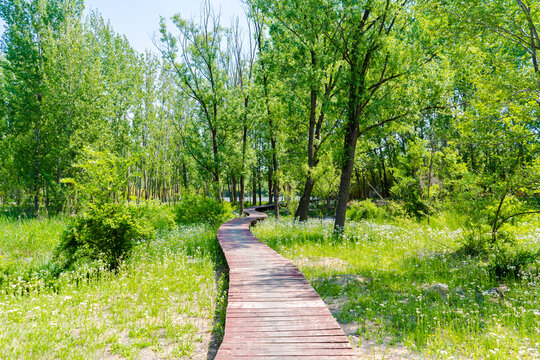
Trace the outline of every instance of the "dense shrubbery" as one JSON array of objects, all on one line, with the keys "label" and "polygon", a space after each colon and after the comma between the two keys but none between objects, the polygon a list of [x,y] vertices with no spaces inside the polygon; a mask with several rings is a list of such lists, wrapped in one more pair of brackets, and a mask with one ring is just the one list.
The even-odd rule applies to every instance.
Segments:
[{"label": "dense shrubbery", "polygon": [[160,202],[150,201],[148,202],[144,202],[139,205],[131,205],[129,208],[129,212],[137,219],[143,219],[156,230],[159,231],[167,230],[175,225],[175,221],[174,208],[171,206],[158,203]]},{"label": "dense shrubbery", "polygon": [[458,252],[463,255],[468,256],[480,256],[487,255],[490,249],[491,233],[476,228],[472,230],[466,231],[461,242]]},{"label": "dense shrubbery", "polygon": [[478,228],[466,232],[457,253],[462,255],[487,259],[487,267],[488,273],[493,280],[511,280],[520,278],[525,270],[533,264],[540,256],[540,252],[524,248],[518,244],[514,234],[507,232],[500,232],[494,244],[491,232],[484,228]]},{"label": "dense shrubbery", "polygon": [[382,217],[384,215],[384,211],[381,209],[369,199],[366,200],[352,203],[347,213],[348,218],[354,221],[370,219],[374,219]]},{"label": "dense shrubbery", "polygon": [[222,224],[234,216],[231,205],[229,203],[223,202],[204,196],[186,196],[180,203],[176,205],[175,212],[175,219],[179,224],[208,223],[215,226]]},{"label": "dense shrubbery", "polygon": [[508,280],[513,280],[521,278],[527,268],[533,264],[536,260],[540,258],[540,252],[521,248],[514,243],[505,243],[496,247],[490,255],[488,266],[488,272],[492,278],[503,281]]},{"label": "dense shrubbery", "polygon": [[92,261],[102,260],[110,269],[115,270],[130,254],[135,244],[153,238],[153,232],[144,217],[136,218],[125,205],[117,204],[105,204],[101,206],[91,206],[82,214],[74,218],[62,235],[61,241],[56,250],[56,255],[63,263],[65,269],[69,268],[78,261],[85,259]]},{"label": "dense shrubbery", "polygon": [[350,206],[347,212],[347,216],[351,221],[367,220],[391,218],[398,218],[407,216],[405,209],[399,203],[391,201],[387,201],[376,203],[369,199],[361,201],[353,202]]}]

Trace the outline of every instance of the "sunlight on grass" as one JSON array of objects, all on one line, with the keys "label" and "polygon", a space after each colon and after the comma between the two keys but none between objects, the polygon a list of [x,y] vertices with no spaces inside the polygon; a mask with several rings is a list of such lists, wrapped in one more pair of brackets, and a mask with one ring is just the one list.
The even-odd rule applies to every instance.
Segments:
[{"label": "sunlight on grass", "polygon": [[50,259],[51,251],[59,241],[59,237],[65,226],[65,222],[60,218],[49,218],[20,220],[14,221],[4,217],[0,217],[0,270],[9,266],[22,270],[30,267],[43,265]]},{"label": "sunlight on grass", "polygon": [[[141,351],[161,357],[189,357],[198,352],[206,353],[216,305],[220,298],[214,276],[216,239],[214,231],[206,226],[190,226],[162,233],[155,241],[138,247],[132,259],[123,265],[117,274],[106,271],[103,265],[91,265],[80,268],[75,272],[62,274],[52,288],[37,276],[22,284],[11,283],[7,288],[0,286],[0,359],[82,359],[110,357],[116,355],[129,359],[141,357]],[[46,246],[34,247],[46,257],[54,240],[43,241],[49,245],[48,252]]]},{"label": "sunlight on grass", "polygon": [[[486,359],[539,358],[540,320],[540,283],[538,260],[524,275],[522,280],[502,285],[489,276],[485,259],[461,256],[456,253],[463,236],[461,229],[452,230],[443,226],[430,227],[405,220],[400,223],[384,224],[370,222],[348,223],[343,241],[332,237],[333,222],[324,220],[312,220],[306,223],[295,223],[290,218],[278,221],[272,220],[260,223],[253,229],[256,236],[295,262],[332,309],[336,305],[334,314],[341,323],[351,323],[358,327],[357,333],[361,338],[381,341],[390,338],[390,343],[402,342],[411,349],[433,358],[446,359],[463,356]],[[540,245],[539,229],[530,227],[528,232],[523,231],[518,240],[519,246],[539,249]],[[435,284],[448,285],[448,293],[428,290]]]}]

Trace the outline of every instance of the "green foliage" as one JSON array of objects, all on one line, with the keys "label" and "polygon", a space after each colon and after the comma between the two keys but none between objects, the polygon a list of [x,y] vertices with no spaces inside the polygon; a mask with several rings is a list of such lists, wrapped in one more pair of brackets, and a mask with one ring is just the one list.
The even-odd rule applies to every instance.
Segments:
[{"label": "green foliage", "polygon": [[469,256],[484,256],[488,254],[490,250],[491,240],[491,234],[485,229],[480,229],[476,228],[465,232],[463,239],[459,248],[458,247],[458,252],[464,255]]},{"label": "green foliage", "polygon": [[528,271],[530,266],[540,259],[540,249],[536,251],[518,246],[513,236],[505,232],[501,232],[498,238],[498,242],[489,256],[489,260],[487,268],[488,272],[492,278],[501,281],[514,281],[523,277]]},{"label": "green foliage", "polygon": [[428,207],[422,197],[422,192],[419,180],[409,177],[403,177],[390,191],[394,197],[403,201],[403,207],[408,214],[417,218],[420,218],[426,215],[428,211]]},{"label": "green foliage", "polygon": [[134,204],[129,206],[129,211],[135,219],[142,219],[154,229],[158,231],[165,231],[175,226],[175,220],[174,207],[154,201],[148,201],[136,205]]},{"label": "green foliage", "polygon": [[459,254],[475,258],[478,260],[487,259],[487,271],[490,277],[495,281],[499,281],[512,282],[520,279],[540,257],[540,249],[536,249],[525,248],[518,243],[515,234],[503,231],[499,233],[494,244],[492,235],[487,226],[485,226],[466,231],[458,249]]},{"label": "green foliage", "polygon": [[75,166],[81,169],[79,176],[75,179],[63,179],[64,183],[73,184],[76,192],[82,205],[95,204],[99,206],[116,200],[125,198],[124,190],[127,183],[127,180],[124,175],[127,171],[130,161],[126,159],[119,157],[108,151],[98,151],[85,147],[81,161]]},{"label": "green foliage", "polygon": [[347,212],[347,218],[353,221],[368,220],[394,219],[407,217],[407,213],[404,207],[400,203],[393,201],[381,201],[375,202],[370,199],[360,201],[356,201],[351,204]]},{"label": "green foliage", "polygon": [[379,207],[369,199],[363,201],[353,202],[350,206],[347,212],[347,216],[351,221],[367,220],[376,219],[380,218],[384,216],[384,210]]},{"label": "green foliage", "polygon": [[117,270],[123,260],[127,260],[135,245],[144,241],[149,241],[153,236],[153,232],[144,219],[133,216],[125,206],[118,204],[105,204],[101,206],[91,206],[82,214],[74,218],[62,235],[61,241],[56,250],[56,257],[62,261],[66,269],[71,268],[74,263],[86,260],[103,262],[112,270]]},{"label": "green foliage", "polygon": [[191,195],[185,197],[176,205],[175,212],[175,220],[181,224],[207,223],[213,226],[217,226],[227,221],[233,217],[233,211],[231,205],[225,202],[219,202],[218,200],[204,196],[195,196]]}]

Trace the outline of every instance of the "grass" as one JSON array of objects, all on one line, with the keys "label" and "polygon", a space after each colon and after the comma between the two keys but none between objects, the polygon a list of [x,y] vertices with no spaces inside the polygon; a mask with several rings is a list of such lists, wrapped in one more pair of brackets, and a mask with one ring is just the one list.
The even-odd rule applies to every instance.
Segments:
[{"label": "grass", "polygon": [[65,227],[65,223],[62,218],[47,218],[39,219],[13,220],[9,218],[0,216],[0,273],[10,267],[10,273],[20,273],[29,269],[42,266],[49,262],[51,254],[51,250],[55,247],[59,240],[59,236]]},{"label": "grass", "polygon": [[[540,282],[538,261],[526,272],[521,280],[508,282],[503,286],[488,274],[486,259],[461,256],[454,250],[459,248],[464,233],[460,228],[443,226],[443,220],[429,226],[408,220],[390,223],[370,222],[348,223],[343,241],[332,237],[333,222],[324,220],[314,220],[301,224],[288,219],[270,220],[257,224],[253,233],[273,248],[295,262],[327,303],[337,305],[335,315],[342,324],[354,324],[360,341],[370,340],[391,345],[403,342],[411,351],[420,353],[430,358],[517,359],[535,359],[540,357]],[[540,248],[540,225],[537,219],[518,234],[519,247]],[[448,284],[449,292],[443,295],[428,289],[433,284]]]},{"label": "grass", "polygon": [[156,240],[138,247],[129,261],[123,264],[117,273],[108,272],[102,264],[90,264],[68,273],[63,273],[51,286],[40,275],[39,269],[47,263],[65,225],[61,219],[37,219],[20,222],[0,219],[0,268],[9,273],[10,280],[0,285],[0,359],[82,359],[118,357],[129,359],[136,359],[144,356],[163,358],[192,358],[206,353],[212,331],[219,331],[223,324],[213,325],[214,315],[224,304],[224,278],[216,285],[216,266],[221,262],[214,229],[208,226],[194,225],[160,232]]}]

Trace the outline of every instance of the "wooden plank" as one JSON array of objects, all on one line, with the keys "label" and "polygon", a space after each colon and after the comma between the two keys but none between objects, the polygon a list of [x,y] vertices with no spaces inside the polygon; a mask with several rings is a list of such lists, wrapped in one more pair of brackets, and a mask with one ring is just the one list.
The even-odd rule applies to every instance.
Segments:
[{"label": "wooden plank", "polygon": [[231,356],[218,354],[215,360],[297,360],[301,359],[310,360],[351,360],[356,359],[356,356],[344,356],[340,355],[334,356],[304,355],[297,356],[293,355],[289,356],[283,355],[279,356],[265,355],[258,356],[248,355],[242,355],[236,354]]},{"label": "wooden plank", "polygon": [[272,346],[265,348],[258,349],[256,348],[250,349],[246,348],[242,349],[231,349],[221,348],[218,350],[220,354],[227,355],[239,355],[262,356],[268,355],[281,356],[303,356],[307,355],[326,356],[354,356],[355,354],[352,349],[312,349],[304,347],[297,348],[295,347]]},{"label": "wooden plank", "polygon": [[230,342],[221,346],[222,349],[233,350],[237,349],[248,352],[253,351],[270,350],[278,348],[283,352],[284,351],[297,352],[307,348],[314,350],[315,349],[334,350],[349,349],[350,345],[347,343],[323,343],[319,342],[315,343],[302,342],[304,343],[262,342],[254,342],[250,341],[248,342],[232,343]]},{"label": "wooden plank", "polygon": [[231,342],[232,343],[241,343],[247,341],[255,343],[263,342],[271,342],[276,344],[285,343],[301,343],[305,344],[318,343],[342,343],[349,344],[349,340],[346,336],[336,335],[312,336],[293,336],[275,337],[271,338],[264,336],[253,336],[249,337],[234,335],[226,335],[223,340],[224,344]]},{"label": "wooden plank", "polygon": [[217,353],[216,360],[243,359],[260,360],[317,359],[354,359],[354,353],[345,334],[324,303],[295,265],[261,242],[251,234],[249,227],[252,222],[265,218],[265,214],[257,212],[254,208],[246,209],[249,217],[236,219],[221,226],[218,232],[218,239],[226,257],[230,269],[228,306],[226,315],[224,340]]}]

